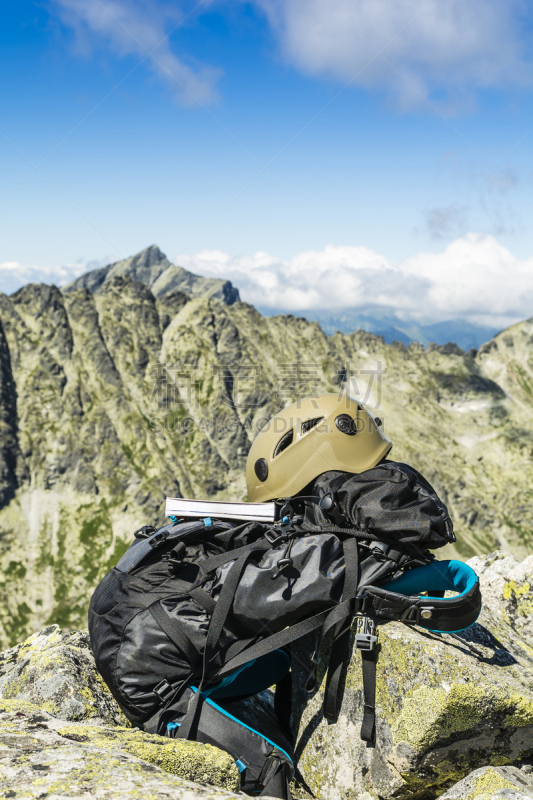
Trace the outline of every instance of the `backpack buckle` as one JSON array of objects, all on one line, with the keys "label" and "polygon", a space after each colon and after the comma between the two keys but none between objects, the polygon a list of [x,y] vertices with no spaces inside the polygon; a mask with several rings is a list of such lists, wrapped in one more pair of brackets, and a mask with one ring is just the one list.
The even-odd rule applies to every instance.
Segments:
[{"label": "backpack buckle", "polygon": [[264,535],[268,542],[274,547],[279,544],[286,540],[286,534],[287,533],[272,529],[268,529]]},{"label": "backpack buckle", "polygon": [[148,540],[151,548],[156,548],[160,546],[166,539],[169,535],[169,531],[161,531],[155,535]]},{"label": "backpack buckle", "polygon": [[355,635],[354,644],[357,649],[368,651],[373,650],[377,642],[376,627],[375,620],[367,616],[357,617],[357,631]]},{"label": "backpack buckle", "polygon": [[418,624],[420,620],[420,613],[421,609],[416,605],[412,605],[407,607],[401,615],[399,621],[403,622],[407,624]]},{"label": "backpack buckle", "polygon": [[145,525],[139,529],[134,532],[134,537],[138,539],[145,539],[152,535],[152,533],[155,533],[156,529],[154,526],[149,525]]},{"label": "backpack buckle", "polygon": [[167,563],[175,570],[181,569],[184,565],[184,559],[186,552],[186,547],[184,542],[179,542],[175,548],[170,551],[170,553],[163,555],[161,560]]},{"label": "backpack buckle", "polygon": [[160,683],[155,686],[152,691],[159,699],[164,705],[172,696],[175,692],[175,688],[164,678]]}]

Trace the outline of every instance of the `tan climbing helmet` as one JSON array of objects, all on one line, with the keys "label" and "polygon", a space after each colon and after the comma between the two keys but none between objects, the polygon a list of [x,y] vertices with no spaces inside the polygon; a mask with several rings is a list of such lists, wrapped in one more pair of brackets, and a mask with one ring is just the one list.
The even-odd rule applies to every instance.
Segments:
[{"label": "tan climbing helmet", "polygon": [[350,473],[360,473],[375,466],[390,451],[392,444],[383,432],[379,418],[375,418],[356,400],[346,395],[332,393],[300,400],[275,415],[256,437],[248,454],[246,469],[248,497],[251,502],[261,502],[295,495],[316,477],[329,470],[338,470]]}]

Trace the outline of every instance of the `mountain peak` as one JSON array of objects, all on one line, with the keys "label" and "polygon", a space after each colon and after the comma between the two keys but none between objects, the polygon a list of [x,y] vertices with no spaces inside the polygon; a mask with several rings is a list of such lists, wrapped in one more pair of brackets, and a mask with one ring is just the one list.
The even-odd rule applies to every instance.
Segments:
[{"label": "mountain peak", "polygon": [[155,265],[159,264],[163,261],[168,262],[166,255],[161,251],[157,245],[153,244],[128,259],[131,265],[135,269],[149,269]]},{"label": "mountain peak", "polygon": [[229,306],[240,300],[239,292],[230,282],[215,278],[206,278],[194,274],[179,266],[172,264],[158,246],[154,244],[130,257],[86,273],[62,290],[68,293],[82,287],[96,293],[105,283],[116,277],[123,277],[143,283],[148,286],[156,296],[160,297],[178,290],[192,296],[202,296],[218,299]]}]

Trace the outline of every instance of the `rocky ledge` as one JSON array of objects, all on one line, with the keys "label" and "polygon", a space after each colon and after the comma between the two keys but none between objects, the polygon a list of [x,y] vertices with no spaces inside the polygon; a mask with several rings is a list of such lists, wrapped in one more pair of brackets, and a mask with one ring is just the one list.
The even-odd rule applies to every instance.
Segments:
[{"label": "rocky ledge", "polygon": [[[363,800],[388,799],[447,800],[521,800],[533,798],[533,640],[530,608],[533,601],[533,557],[521,563],[500,552],[471,561],[480,576],[486,604],[479,622],[458,638],[436,635],[394,622],[381,627],[377,700],[378,722],[376,747],[369,747],[360,741],[362,693],[359,656],[355,651],[346,679],[344,699],[338,725],[328,725],[321,716],[322,685],[304,703],[307,652],[312,642],[302,642],[295,654],[295,728],[299,728],[298,765],[319,800]],[[0,797],[29,798],[95,797],[110,800],[133,797],[183,799],[236,797],[240,779],[232,759],[222,750],[192,742],[173,741],[131,729],[95,669],[86,631],[64,633],[54,624],[0,656]],[[268,724],[269,693],[264,693],[257,705],[249,701],[239,712],[247,723],[256,715],[258,728]],[[320,654],[319,677],[323,677],[327,655],[327,643]]]}]

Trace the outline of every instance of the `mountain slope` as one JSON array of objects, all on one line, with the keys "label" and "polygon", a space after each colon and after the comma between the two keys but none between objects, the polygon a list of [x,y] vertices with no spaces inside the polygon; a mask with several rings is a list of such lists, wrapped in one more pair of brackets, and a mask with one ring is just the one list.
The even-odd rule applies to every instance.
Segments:
[{"label": "mountain slope", "polygon": [[119,276],[104,281],[94,293],[84,288],[63,293],[54,287],[30,284],[9,297],[0,294],[0,499],[0,575],[0,642],[12,642],[45,623],[57,622],[67,628],[84,625],[89,592],[123,552],[135,528],[163,520],[164,495],[244,499],[244,465],[249,444],[265,420],[297,396],[346,389],[375,408],[394,444],[392,458],[409,462],[425,474],[449,505],[459,540],[456,550],[462,557],[502,549],[522,557],[531,550],[533,523],[533,404],[533,321],[524,322],[498,335],[474,356],[453,345],[423,349],[421,345],[388,345],[379,337],[361,331],[327,337],[317,323],[290,316],[262,317],[253,307],[174,292],[157,298],[146,284]]},{"label": "mountain slope", "polygon": [[117,277],[126,277],[134,281],[140,281],[152,289],[157,298],[176,291],[181,291],[192,296],[214,297],[230,305],[240,300],[238,290],[227,280],[204,278],[189,272],[182,267],[172,264],[156,245],[152,245],[134,256],[98,269],[87,272],[62,290],[68,293],[84,287],[92,292],[98,291],[108,282]]}]

